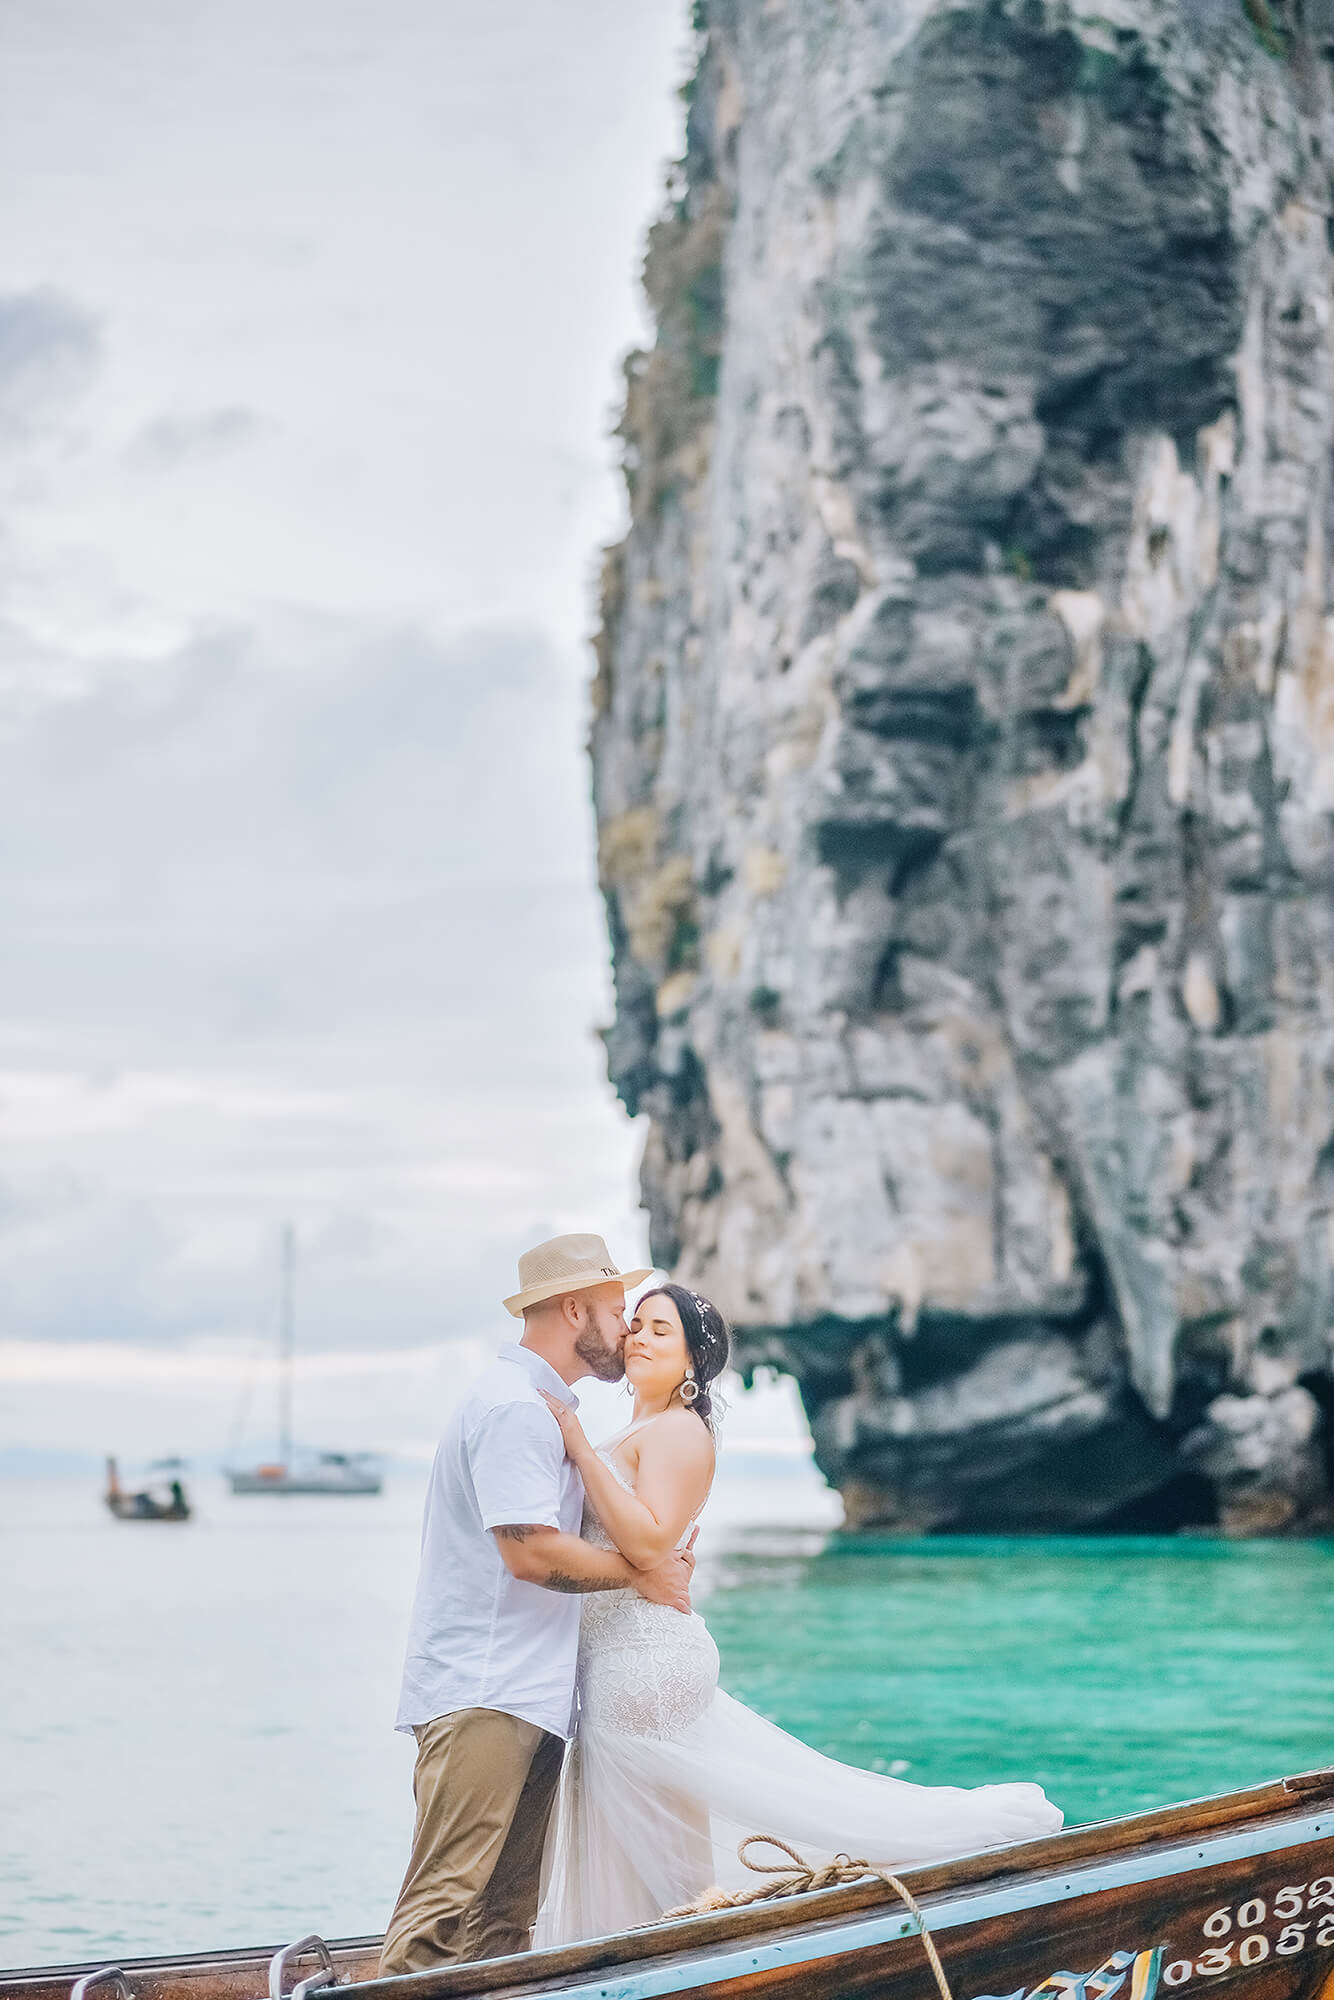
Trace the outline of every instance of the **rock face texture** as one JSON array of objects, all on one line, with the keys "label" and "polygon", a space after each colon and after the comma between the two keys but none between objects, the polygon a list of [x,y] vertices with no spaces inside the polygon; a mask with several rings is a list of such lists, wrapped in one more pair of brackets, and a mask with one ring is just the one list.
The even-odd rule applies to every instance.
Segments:
[{"label": "rock face texture", "polygon": [[649,1114],[643,1181],[656,1259],[716,1296],[735,1321],[744,1365],[777,1364],[799,1378],[822,1466],[858,1525],[888,1531],[1188,1526],[1273,1534],[1329,1526],[1334,1386],[1334,799],[1332,93],[1334,22],[1248,0],[994,0],[707,0],[684,160],[646,261],[657,343],[628,364],[623,436],[633,525],[606,563],[592,742],[601,863],[617,978],[609,1067],[628,1108]]}]

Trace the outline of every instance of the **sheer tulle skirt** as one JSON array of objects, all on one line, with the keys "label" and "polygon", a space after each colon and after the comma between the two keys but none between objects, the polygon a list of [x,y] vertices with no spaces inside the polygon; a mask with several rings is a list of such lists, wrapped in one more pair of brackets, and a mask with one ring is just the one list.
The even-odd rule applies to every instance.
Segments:
[{"label": "sheer tulle skirt", "polygon": [[580,1670],[580,1725],[566,1763],[547,1846],[542,1903],[534,1939],[539,1948],[643,1925],[715,1885],[729,1891],[757,1884],[737,1858],[737,1844],[749,1834],[778,1834],[818,1865],[841,1851],[896,1870],[1052,1832],[1063,1820],[1036,1784],[1008,1783],[974,1788],[926,1787],[840,1764],[792,1737],[716,1688],[717,1653],[699,1618],[686,1619],[619,1595],[588,1601]]}]

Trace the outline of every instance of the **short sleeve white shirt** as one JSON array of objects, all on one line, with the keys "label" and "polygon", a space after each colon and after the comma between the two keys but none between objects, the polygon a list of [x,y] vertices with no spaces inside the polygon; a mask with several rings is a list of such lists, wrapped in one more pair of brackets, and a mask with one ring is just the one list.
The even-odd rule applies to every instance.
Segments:
[{"label": "short sleeve white shirt", "polygon": [[539,1392],[543,1389],[574,1408],[579,1400],[545,1360],[522,1346],[510,1345],[475,1383],[441,1440],[434,1459],[424,1512],[419,1573],[412,1613],[396,1727],[402,1731],[465,1708],[487,1707],[511,1714],[560,1736],[570,1736],[581,1600],[511,1576],[491,1531],[502,1525],[534,1524],[579,1534],[583,1504],[582,1482],[566,1456],[559,1427]]}]

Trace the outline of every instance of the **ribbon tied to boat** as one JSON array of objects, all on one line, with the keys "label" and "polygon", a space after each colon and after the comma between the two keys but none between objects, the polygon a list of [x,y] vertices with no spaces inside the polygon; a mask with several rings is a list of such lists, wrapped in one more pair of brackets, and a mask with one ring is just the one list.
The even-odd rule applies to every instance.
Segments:
[{"label": "ribbon tied to boat", "polygon": [[[822,1866],[812,1864],[784,1839],[766,1834],[751,1834],[741,1841],[736,1852],[743,1866],[754,1873],[775,1878],[754,1889],[728,1893],[716,1887],[706,1891],[693,1902],[666,1912],[663,1920],[705,1914],[784,1896],[802,1894],[875,1878],[890,1888],[905,1904],[915,1921],[941,2000],[955,2000],[924,1915],[913,1894],[896,1875],[869,1862],[840,1852]],[[781,1861],[756,1861],[748,1851],[756,1847],[773,1849],[787,1858]]]}]

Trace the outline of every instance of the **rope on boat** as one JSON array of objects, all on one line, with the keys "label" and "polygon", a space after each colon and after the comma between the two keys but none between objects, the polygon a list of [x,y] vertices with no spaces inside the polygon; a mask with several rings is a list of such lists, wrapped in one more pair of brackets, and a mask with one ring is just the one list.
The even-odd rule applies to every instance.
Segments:
[{"label": "rope on boat", "polygon": [[[706,1914],[790,1895],[801,1894],[873,1878],[887,1885],[904,1903],[917,1922],[919,1935],[941,2000],[955,2000],[924,1915],[914,1895],[896,1874],[840,1852],[825,1866],[813,1868],[795,1848],[776,1836],[751,1834],[739,1844],[737,1852],[742,1865],[753,1872],[777,1878],[758,1887],[729,1894],[716,1887],[706,1891],[692,1903],[667,1911],[663,1920]],[[778,1850],[792,1863],[752,1860],[748,1852],[754,1845]]]}]

